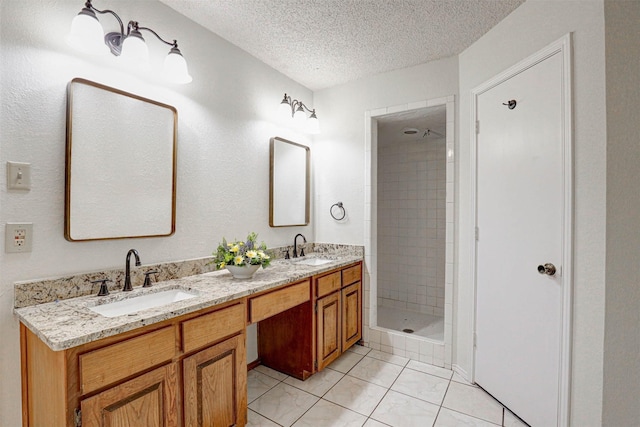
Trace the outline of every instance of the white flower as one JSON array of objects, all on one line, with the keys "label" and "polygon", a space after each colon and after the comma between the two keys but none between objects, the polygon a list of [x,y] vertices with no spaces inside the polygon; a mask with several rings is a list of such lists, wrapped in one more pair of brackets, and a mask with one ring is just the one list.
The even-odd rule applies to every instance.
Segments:
[{"label": "white flower", "polygon": [[249,258],[253,259],[254,258],[258,255],[256,251],[252,250],[250,250],[246,252],[246,256]]}]

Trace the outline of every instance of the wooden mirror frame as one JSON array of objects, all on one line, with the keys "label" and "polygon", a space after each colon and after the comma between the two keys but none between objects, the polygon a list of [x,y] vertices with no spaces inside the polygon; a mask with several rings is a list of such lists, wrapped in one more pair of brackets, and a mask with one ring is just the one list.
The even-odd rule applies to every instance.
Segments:
[{"label": "wooden mirror frame", "polygon": [[[310,151],[309,147],[278,137],[272,137],[270,141],[270,173],[269,196],[269,226],[276,227],[304,226],[309,224],[310,212]],[[278,144],[291,150],[301,149],[302,151],[294,153],[295,157],[294,162],[282,163],[288,160],[278,156]],[[284,199],[289,199],[294,204],[293,209],[298,211],[287,219],[287,213],[291,211],[292,206],[286,205]],[[304,165],[299,163],[303,159]],[[303,202],[303,205],[295,204]]]},{"label": "wooden mirror frame", "polygon": [[176,192],[177,110],[171,106],[81,78],[75,78],[68,84],[67,93],[65,203],[65,238],[70,241],[80,241],[169,236],[175,232]]}]

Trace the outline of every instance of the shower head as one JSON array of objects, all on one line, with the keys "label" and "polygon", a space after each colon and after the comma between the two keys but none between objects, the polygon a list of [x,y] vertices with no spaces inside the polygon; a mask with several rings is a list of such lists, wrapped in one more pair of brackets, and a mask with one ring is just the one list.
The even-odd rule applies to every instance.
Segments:
[{"label": "shower head", "polygon": [[443,138],[445,137],[445,135],[438,132],[430,129],[428,128],[423,131],[416,128],[405,128],[401,130],[403,134],[411,136],[419,133],[423,133],[422,138],[432,137]]},{"label": "shower head", "polygon": [[438,132],[434,131],[430,129],[427,129],[424,131],[423,138],[429,137],[433,135],[440,138],[444,138],[446,136]]}]

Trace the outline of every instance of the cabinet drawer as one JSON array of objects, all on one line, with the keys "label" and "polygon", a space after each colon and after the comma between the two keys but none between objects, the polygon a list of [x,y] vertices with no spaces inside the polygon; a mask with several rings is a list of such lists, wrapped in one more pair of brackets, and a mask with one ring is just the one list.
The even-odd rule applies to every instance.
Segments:
[{"label": "cabinet drawer", "polygon": [[175,331],[174,327],[165,327],[165,328],[114,344],[83,354],[79,356],[79,369],[81,393],[85,394],[163,363],[171,360],[175,356],[176,344]]},{"label": "cabinet drawer", "polygon": [[309,280],[304,281],[287,287],[283,289],[272,292],[250,299],[250,308],[249,319],[251,323],[255,323],[296,306],[310,300],[310,295]]},{"label": "cabinet drawer", "polygon": [[211,344],[225,337],[229,336],[242,330],[245,326],[245,304],[237,304],[232,306],[182,322],[183,350],[186,353],[198,348]]},{"label": "cabinet drawer", "polygon": [[342,282],[343,286],[346,286],[361,280],[361,264],[359,264],[342,270]]},{"label": "cabinet drawer", "polygon": [[332,273],[316,279],[317,293],[317,297],[321,297],[325,295],[329,294],[341,288],[341,275],[340,271]]}]

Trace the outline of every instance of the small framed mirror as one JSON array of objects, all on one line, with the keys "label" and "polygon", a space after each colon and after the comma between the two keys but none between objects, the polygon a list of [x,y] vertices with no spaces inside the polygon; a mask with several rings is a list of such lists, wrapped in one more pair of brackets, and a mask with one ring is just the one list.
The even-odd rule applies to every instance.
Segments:
[{"label": "small framed mirror", "polygon": [[309,224],[310,186],[310,151],[309,147],[277,137],[270,139],[270,207],[269,226],[274,227],[301,226]]},{"label": "small framed mirror", "polygon": [[80,78],[75,78],[68,84],[67,112],[65,213],[65,238],[70,241],[78,241],[165,236],[173,234],[175,230],[175,205],[177,112],[174,107]]}]

